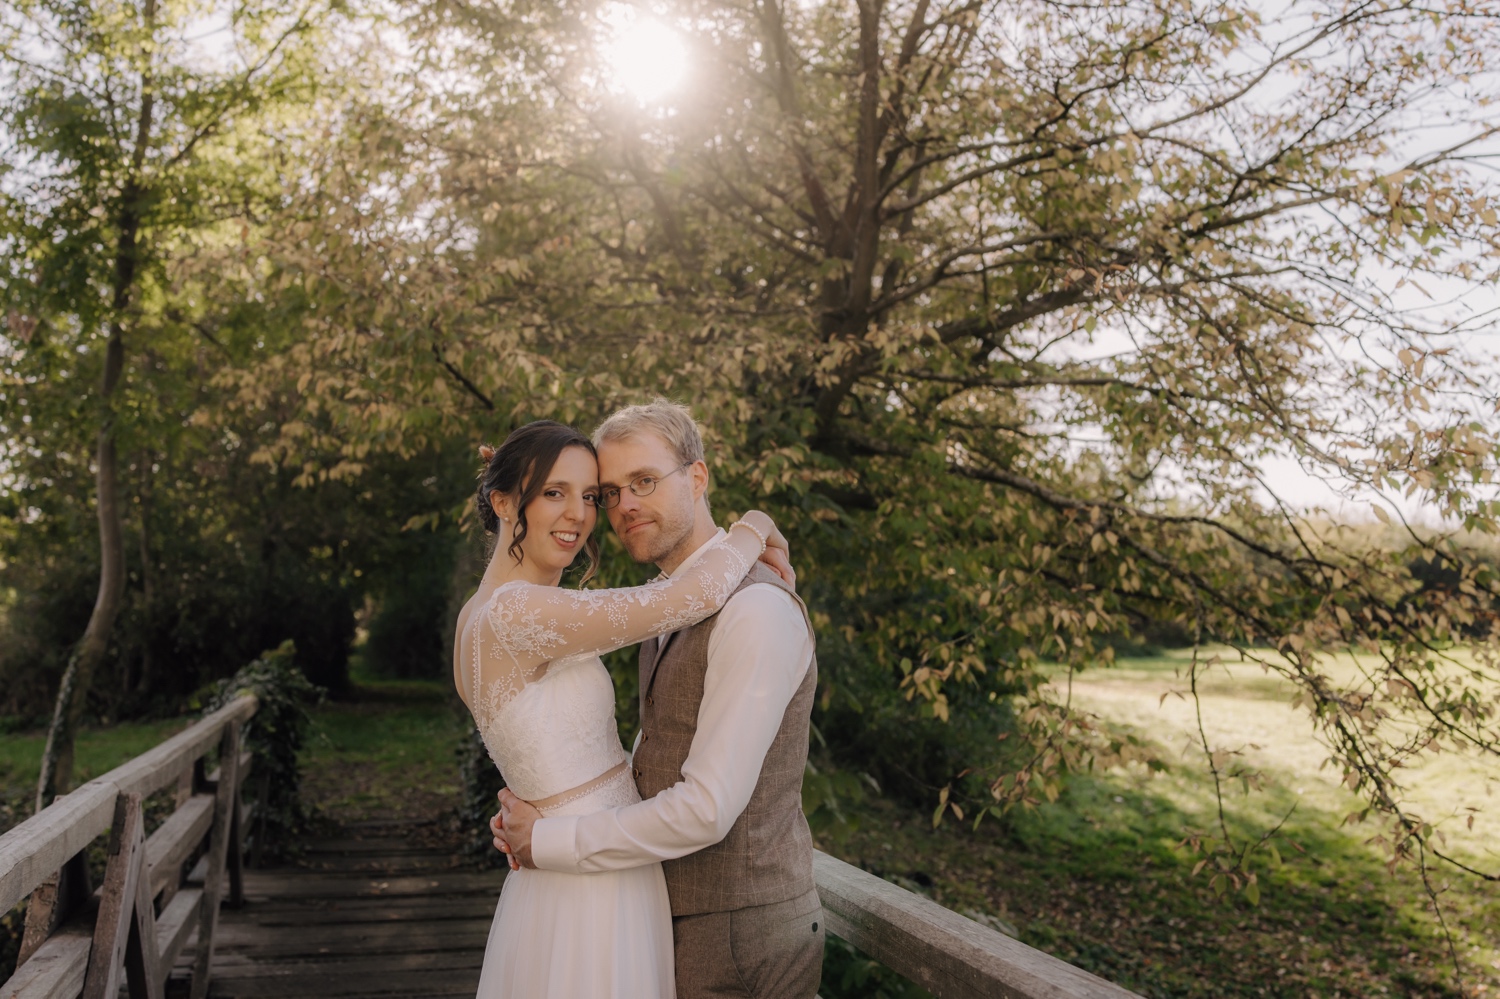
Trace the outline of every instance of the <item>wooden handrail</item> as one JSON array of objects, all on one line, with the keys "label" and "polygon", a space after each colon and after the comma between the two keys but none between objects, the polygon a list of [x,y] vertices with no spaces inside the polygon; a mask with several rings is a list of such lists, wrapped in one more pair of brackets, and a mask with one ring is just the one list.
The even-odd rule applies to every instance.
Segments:
[{"label": "wooden handrail", "polygon": [[51,806],[0,836],[0,911],[7,911],[33,891],[66,861],[104,832],[112,820],[117,795],[121,793],[137,793],[144,798],[176,781],[184,770],[215,746],[228,722],[249,720],[257,708],[254,697],[246,694],[150,750],[57,799]]},{"label": "wooden handrail", "polygon": [[1136,994],[947,909],[934,902],[826,854],[814,852],[814,876],[822,903],[827,931],[843,938],[876,960],[943,999],[979,999],[984,996],[1011,999],[1128,999]]},{"label": "wooden handrail", "polygon": [[[259,706],[252,695],[243,695],[170,739],[70,793],[0,837],[0,912],[31,896],[16,973],[0,987],[0,999],[76,999],[113,999],[121,981],[128,980],[132,999],[159,999],[173,962],[195,927],[199,941],[191,987],[194,999],[205,996],[218,912],[227,877],[230,899],[237,898],[243,845],[241,833],[248,820],[240,795],[251,757],[241,749],[240,729]],[[149,838],[144,835],[142,800],[176,782],[178,808]],[[106,829],[111,833],[104,884],[92,891],[82,851]],[[203,888],[183,885],[184,862],[205,848]],[[213,774],[204,774],[203,757],[217,745],[221,764]]]}]

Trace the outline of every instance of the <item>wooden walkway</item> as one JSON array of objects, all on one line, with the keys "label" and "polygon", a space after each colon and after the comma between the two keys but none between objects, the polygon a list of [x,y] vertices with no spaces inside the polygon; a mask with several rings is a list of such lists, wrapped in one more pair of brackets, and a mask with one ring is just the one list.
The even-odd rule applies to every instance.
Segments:
[{"label": "wooden walkway", "polygon": [[[348,824],[329,837],[307,841],[299,863],[252,869],[243,865],[245,831],[253,826],[254,810],[241,799],[254,757],[240,745],[240,728],[259,708],[248,693],[119,768],[84,785],[0,836],[0,913],[29,898],[17,970],[0,987],[0,999],[116,999],[125,984],[130,998],[352,999],[399,996],[414,999],[476,995],[486,941],[505,871],[475,869],[416,823]],[[1134,994],[819,851],[813,867],[828,930],[942,999],[1127,999]],[[146,837],[145,801],[174,789],[175,809]],[[105,879],[96,893],[91,886],[86,851],[108,833]]]},{"label": "wooden walkway", "polygon": [[[213,955],[209,996],[224,999],[327,997],[472,997],[476,993],[486,940],[505,871],[477,871],[456,861],[450,852],[413,841],[414,826],[399,824],[358,824],[345,827],[337,838],[310,841],[300,862],[244,871],[245,907],[222,910]],[[186,954],[172,978],[185,978],[192,956]]]}]

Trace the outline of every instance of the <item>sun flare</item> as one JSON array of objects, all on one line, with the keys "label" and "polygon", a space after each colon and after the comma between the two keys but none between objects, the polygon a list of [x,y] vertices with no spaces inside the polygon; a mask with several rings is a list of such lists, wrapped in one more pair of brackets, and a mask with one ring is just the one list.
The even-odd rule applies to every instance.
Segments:
[{"label": "sun flare", "polygon": [[642,102],[653,102],[666,95],[680,82],[687,68],[686,50],[678,34],[660,22],[648,19],[624,28],[610,48],[609,61],[618,85]]}]

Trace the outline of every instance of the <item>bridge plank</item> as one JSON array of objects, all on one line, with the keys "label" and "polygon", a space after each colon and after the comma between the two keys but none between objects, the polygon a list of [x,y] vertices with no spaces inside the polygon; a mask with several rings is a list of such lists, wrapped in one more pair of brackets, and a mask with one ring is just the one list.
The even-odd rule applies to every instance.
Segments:
[{"label": "bridge plank", "polygon": [[[214,976],[216,983],[225,977],[234,978],[303,979],[334,975],[384,974],[418,970],[450,971],[481,968],[483,960],[483,941],[479,945],[463,951],[408,952],[387,954],[366,952],[358,950],[303,959],[283,958],[267,961],[257,952],[254,957],[240,954],[225,954],[216,959]],[[216,985],[214,991],[217,996],[221,989]]]},{"label": "bridge plank", "polygon": [[[399,834],[405,828],[388,825],[368,829],[368,838],[351,828],[332,839],[308,843],[304,859],[296,866],[245,870],[246,908],[224,911],[216,939],[210,982],[211,999],[402,997],[472,997],[476,992],[486,943],[505,872],[468,870],[450,852],[419,846]],[[358,866],[359,870],[327,870],[325,865]]]},{"label": "bridge plank", "polygon": [[821,852],[814,853],[814,873],[829,930],[942,999],[1128,999],[1136,994],[1008,937],[915,894]]},{"label": "bridge plank", "polygon": [[497,899],[489,894],[466,896],[411,897],[393,901],[378,897],[294,902],[286,902],[270,898],[261,898],[243,912],[243,918],[248,924],[264,926],[316,926],[326,924],[332,916],[345,923],[377,923],[408,919],[431,921],[474,919],[489,920],[494,914]]},{"label": "bridge plank", "polygon": [[424,851],[385,856],[365,854],[347,855],[325,854],[303,856],[302,863],[307,869],[319,872],[370,876],[378,874],[384,875],[409,876],[431,871],[436,867],[448,866],[449,854],[438,851]]},{"label": "bridge plank", "polygon": [[279,999],[292,995],[324,997],[340,996],[361,997],[394,996],[408,997],[418,992],[445,996],[458,995],[472,997],[477,990],[479,975],[478,967],[461,969],[431,968],[399,971],[369,970],[368,965],[364,971],[315,974],[296,976],[271,976],[236,978],[229,972],[215,983],[214,995],[226,999],[259,999],[264,996]]},{"label": "bridge plank", "polygon": [[441,921],[414,925],[397,918],[377,923],[367,922],[314,926],[222,928],[216,946],[230,951],[253,947],[257,958],[282,958],[313,957],[341,953],[393,954],[484,950],[490,927],[480,920],[472,919],[464,921]]},{"label": "bridge plank", "polygon": [[495,880],[490,873],[458,872],[435,872],[426,874],[395,876],[329,873],[314,878],[302,873],[291,875],[284,874],[247,878],[246,895],[252,901],[269,896],[281,899],[352,898],[391,898],[437,894],[446,895],[490,892],[494,890]]}]

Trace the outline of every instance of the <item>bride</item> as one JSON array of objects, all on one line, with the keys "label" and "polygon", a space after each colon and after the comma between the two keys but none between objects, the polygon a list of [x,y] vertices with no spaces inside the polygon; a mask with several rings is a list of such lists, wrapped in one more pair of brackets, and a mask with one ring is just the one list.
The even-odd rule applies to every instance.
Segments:
[{"label": "bride", "polygon": [[[536,421],[513,431],[498,450],[480,449],[485,462],[476,504],[483,526],[497,537],[494,552],[477,591],[460,612],[454,650],[454,680],[509,788],[547,815],[584,814],[640,801],[615,724],[613,686],[599,654],[697,623],[718,611],[768,544],[785,554],[786,542],[767,515],[750,511],[681,577],[618,590],[564,590],[559,579],[582,550],[589,560],[585,583],[596,571],[598,546],[592,534],[597,518],[598,470],[592,443],[575,429],[550,421]],[[481,997],[673,997],[672,929],[667,891],[659,863],[604,873],[577,875],[530,869],[513,870],[506,878],[489,938],[478,992]]]}]

